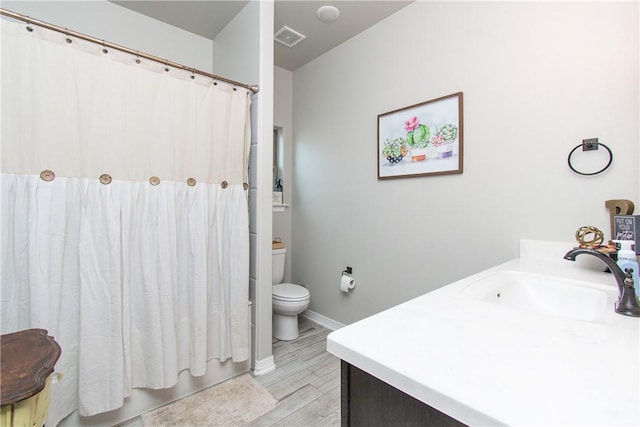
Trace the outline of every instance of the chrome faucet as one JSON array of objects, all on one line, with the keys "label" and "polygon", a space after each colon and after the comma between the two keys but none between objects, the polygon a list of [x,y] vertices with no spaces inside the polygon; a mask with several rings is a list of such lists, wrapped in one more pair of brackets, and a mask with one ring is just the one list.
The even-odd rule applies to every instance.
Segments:
[{"label": "chrome faucet", "polygon": [[595,256],[606,264],[610,272],[614,275],[619,291],[619,296],[615,306],[615,312],[624,315],[636,317],[640,317],[640,306],[635,292],[631,269],[627,269],[624,273],[612,258],[596,250],[583,248],[576,248],[566,253],[563,259],[574,261],[577,255],[586,254]]}]

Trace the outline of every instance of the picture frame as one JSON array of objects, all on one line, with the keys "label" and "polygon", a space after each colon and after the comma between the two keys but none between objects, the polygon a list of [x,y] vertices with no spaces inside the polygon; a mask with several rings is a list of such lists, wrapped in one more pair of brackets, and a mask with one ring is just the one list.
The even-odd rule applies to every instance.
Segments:
[{"label": "picture frame", "polygon": [[450,174],[461,174],[463,170],[463,92],[455,93],[377,115],[378,134],[377,155],[379,180],[387,179]]}]

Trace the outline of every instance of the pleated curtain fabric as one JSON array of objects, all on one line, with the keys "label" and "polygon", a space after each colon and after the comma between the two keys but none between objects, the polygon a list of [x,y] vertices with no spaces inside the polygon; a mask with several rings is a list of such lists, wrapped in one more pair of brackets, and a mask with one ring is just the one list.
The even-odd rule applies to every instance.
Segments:
[{"label": "pleated curtain fabric", "polygon": [[[54,425],[77,408],[81,415],[93,415],[121,407],[133,387],[164,389],[176,384],[179,372],[187,368],[196,377],[204,374],[208,359],[243,361],[249,357],[249,239],[247,193],[245,187],[250,138],[249,121],[250,92],[214,81],[147,61],[136,62],[136,57],[113,51],[104,54],[102,47],[76,39],[66,43],[66,36],[36,27],[29,33],[22,24],[2,20],[2,242],[1,333],[44,327],[64,349],[55,369],[64,377],[53,389],[48,424]],[[44,180],[39,176],[44,169],[54,172],[55,180]]]}]

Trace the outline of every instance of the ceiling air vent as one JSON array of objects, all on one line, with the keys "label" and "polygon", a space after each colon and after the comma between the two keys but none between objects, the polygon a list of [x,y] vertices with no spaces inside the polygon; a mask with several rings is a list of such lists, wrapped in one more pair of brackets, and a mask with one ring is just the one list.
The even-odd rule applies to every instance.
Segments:
[{"label": "ceiling air vent", "polygon": [[305,36],[286,26],[284,26],[276,32],[275,36],[275,40],[280,43],[290,48],[291,48],[300,42],[305,39]]}]

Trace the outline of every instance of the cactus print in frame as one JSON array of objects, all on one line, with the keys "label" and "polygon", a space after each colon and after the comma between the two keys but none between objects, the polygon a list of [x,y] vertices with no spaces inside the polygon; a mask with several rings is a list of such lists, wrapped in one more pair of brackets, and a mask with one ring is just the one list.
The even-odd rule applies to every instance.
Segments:
[{"label": "cactus print in frame", "polygon": [[378,168],[378,179],[463,173],[463,92],[456,93],[395,110],[378,115],[378,144],[377,148]]}]

